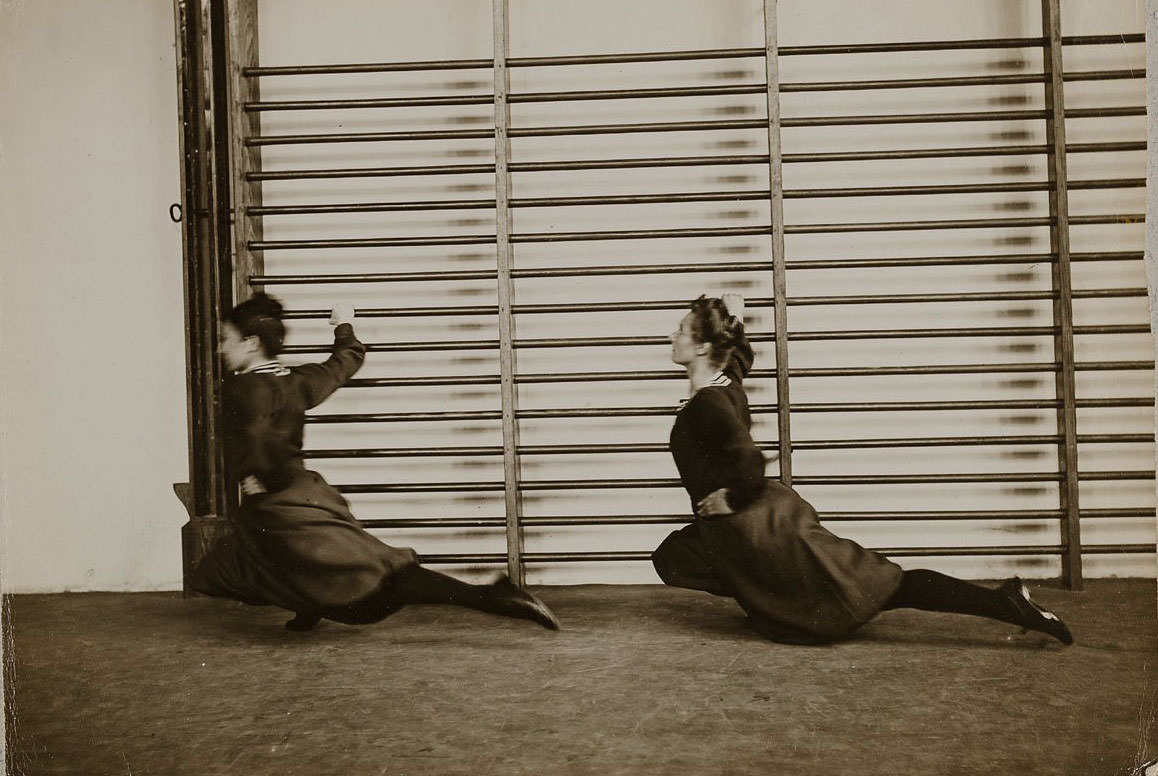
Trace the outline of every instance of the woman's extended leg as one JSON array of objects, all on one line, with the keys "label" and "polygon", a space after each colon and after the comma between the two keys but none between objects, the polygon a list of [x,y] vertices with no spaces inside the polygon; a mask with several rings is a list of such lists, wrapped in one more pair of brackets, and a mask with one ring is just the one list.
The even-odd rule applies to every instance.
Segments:
[{"label": "woman's extended leg", "polygon": [[560,624],[548,607],[530,593],[516,586],[505,575],[491,584],[470,584],[415,564],[396,574],[388,591],[387,599],[399,605],[412,604],[448,604],[466,607],[498,615],[531,620],[556,631]]},{"label": "woman's extended leg", "polygon": [[558,620],[546,605],[530,593],[514,585],[505,575],[494,583],[477,585],[466,583],[449,576],[414,564],[394,574],[378,592],[348,606],[318,613],[300,613],[285,625],[289,630],[309,630],[323,617],[353,624],[366,624],[379,621],[408,604],[441,604],[462,606],[498,615],[529,620],[556,631],[559,627]]},{"label": "woman's extended leg", "polygon": [[994,590],[930,570],[916,569],[903,572],[900,586],[885,604],[882,609],[911,608],[933,611],[960,613],[990,618],[1020,626],[1026,629],[1045,633],[1068,645],[1073,643],[1073,638],[1068,628],[1056,615],[1033,602],[1021,580],[1015,577]]}]

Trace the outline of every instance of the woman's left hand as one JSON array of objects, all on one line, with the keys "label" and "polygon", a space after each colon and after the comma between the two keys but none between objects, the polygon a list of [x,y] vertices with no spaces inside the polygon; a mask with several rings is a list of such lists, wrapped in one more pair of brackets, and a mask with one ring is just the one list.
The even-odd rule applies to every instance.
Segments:
[{"label": "woman's left hand", "polygon": [[701,517],[707,518],[732,514],[734,513],[727,501],[727,496],[728,492],[727,488],[720,488],[707,495],[697,503],[696,514]]}]

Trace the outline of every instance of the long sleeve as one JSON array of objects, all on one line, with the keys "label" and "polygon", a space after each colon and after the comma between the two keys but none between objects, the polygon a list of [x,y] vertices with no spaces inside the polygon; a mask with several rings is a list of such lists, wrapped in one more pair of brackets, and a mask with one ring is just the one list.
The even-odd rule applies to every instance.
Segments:
[{"label": "long sleeve", "polygon": [[754,361],[754,352],[745,335],[743,324],[740,324],[739,334],[736,344],[730,357],[723,369],[724,374],[737,383],[742,383],[743,378],[747,376]]},{"label": "long sleeve", "polygon": [[765,459],[752,439],[747,426],[723,391],[709,388],[697,394],[692,418],[693,431],[702,444],[704,455],[700,462],[704,482],[712,484],[712,489],[725,486],[728,490],[728,503],[735,510],[741,509],[753,500],[764,488]]},{"label": "long sleeve", "polygon": [[300,376],[305,406],[309,408],[319,404],[345,383],[362,365],[365,355],[365,346],[356,338],[351,324],[343,323],[334,329],[334,342],[329,358],[324,362],[304,365],[294,368],[295,373]]}]

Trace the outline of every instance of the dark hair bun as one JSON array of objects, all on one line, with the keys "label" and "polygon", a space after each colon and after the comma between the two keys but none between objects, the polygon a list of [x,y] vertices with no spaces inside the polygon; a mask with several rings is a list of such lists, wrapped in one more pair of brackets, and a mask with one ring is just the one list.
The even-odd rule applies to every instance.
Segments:
[{"label": "dark hair bun", "polygon": [[225,320],[234,325],[242,336],[257,336],[260,340],[267,356],[273,357],[280,353],[285,340],[285,327],[282,321],[283,307],[279,300],[260,292],[236,306],[225,315]]},{"label": "dark hair bun", "polygon": [[241,304],[248,305],[250,314],[256,316],[266,316],[280,320],[283,314],[283,306],[278,300],[264,292],[258,292],[251,297],[248,301]]},{"label": "dark hair bun", "polygon": [[733,347],[739,338],[743,325],[741,320],[734,315],[728,315],[722,320],[718,335],[718,340],[713,343],[720,347]]},{"label": "dark hair bun", "polygon": [[720,298],[702,295],[691,303],[691,309],[693,316],[693,333],[697,341],[710,344],[713,352],[713,362],[723,364],[732,350],[740,339],[743,324],[741,320],[727,310],[726,306]]}]

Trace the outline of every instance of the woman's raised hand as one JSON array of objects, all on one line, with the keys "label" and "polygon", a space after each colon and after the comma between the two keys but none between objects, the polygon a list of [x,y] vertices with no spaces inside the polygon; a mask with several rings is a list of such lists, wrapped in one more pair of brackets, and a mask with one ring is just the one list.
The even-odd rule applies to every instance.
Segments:
[{"label": "woman's raised hand", "polygon": [[337,326],[346,323],[352,323],[355,318],[355,310],[352,304],[345,302],[341,302],[333,304],[329,321],[330,325]]},{"label": "woman's raised hand", "polygon": [[720,298],[730,315],[734,316],[742,322],[745,308],[745,301],[743,295],[738,293],[724,293]]}]

